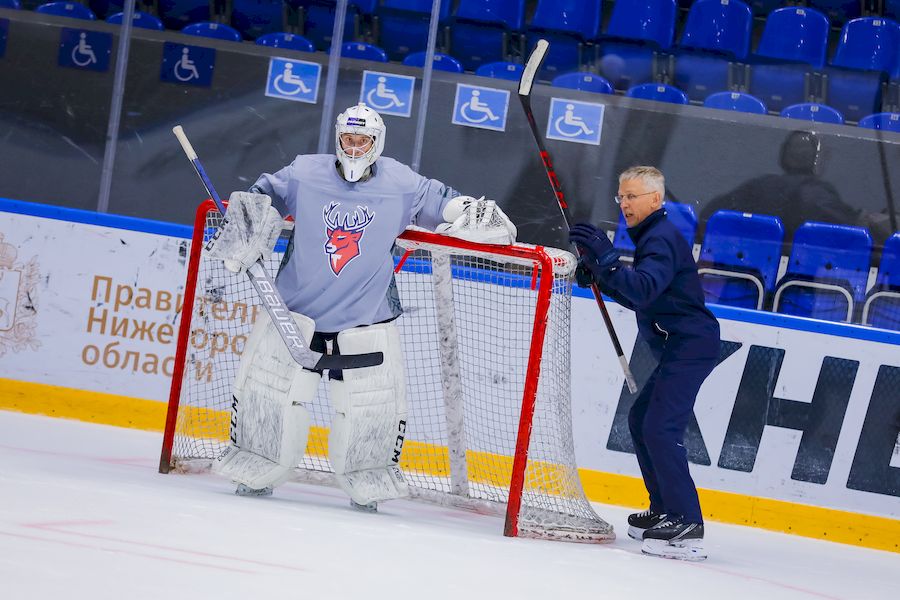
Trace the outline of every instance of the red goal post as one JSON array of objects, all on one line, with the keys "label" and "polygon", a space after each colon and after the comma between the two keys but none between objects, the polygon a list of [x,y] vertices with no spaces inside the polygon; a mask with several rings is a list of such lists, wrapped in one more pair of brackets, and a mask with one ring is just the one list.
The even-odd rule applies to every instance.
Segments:
[{"label": "red goal post", "polygon": [[[505,535],[604,543],[615,538],[611,526],[596,515],[583,492],[575,460],[571,418],[569,358],[571,295],[575,258],[566,251],[523,244],[489,246],[412,228],[399,237],[395,249],[395,276],[405,314],[395,321],[401,332],[406,371],[409,412],[402,464],[414,497],[444,504],[506,514]],[[249,283],[206,256],[203,247],[222,219],[211,200],[197,208],[159,472],[206,469],[226,449],[230,426],[231,384],[259,304]],[[313,420],[306,455],[296,471],[299,480],[329,482],[331,469],[327,459],[327,433],[331,417],[326,377],[309,409]],[[284,233],[267,265],[273,274],[277,271],[293,224],[287,221]]]}]

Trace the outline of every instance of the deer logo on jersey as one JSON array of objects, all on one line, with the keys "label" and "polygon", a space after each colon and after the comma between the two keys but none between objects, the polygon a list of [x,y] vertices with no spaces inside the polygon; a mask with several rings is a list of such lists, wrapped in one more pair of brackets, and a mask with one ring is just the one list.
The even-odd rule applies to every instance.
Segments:
[{"label": "deer logo on jersey", "polygon": [[347,213],[341,218],[337,210],[338,202],[331,202],[323,211],[323,217],[326,227],[326,232],[328,239],[324,247],[326,254],[330,255],[330,266],[336,277],[344,267],[352,260],[361,254],[359,244],[367,226],[374,220],[374,213],[370,213],[368,207],[356,207],[352,214]]}]

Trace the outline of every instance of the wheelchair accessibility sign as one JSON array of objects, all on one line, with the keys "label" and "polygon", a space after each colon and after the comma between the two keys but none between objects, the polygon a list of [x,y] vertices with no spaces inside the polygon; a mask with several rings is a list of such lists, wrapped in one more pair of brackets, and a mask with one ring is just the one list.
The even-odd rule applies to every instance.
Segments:
[{"label": "wheelchair accessibility sign", "polygon": [[603,118],[605,106],[601,104],[582,102],[559,98],[552,98],[548,121],[546,138],[551,139],[595,145],[600,143]]},{"label": "wheelchair accessibility sign", "polygon": [[112,37],[109,33],[63,28],[60,35],[58,62],[59,66],[103,72],[107,70],[109,65],[112,41]]},{"label": "wheelchair accessibility sign", "polygon": [[172,83],[209,87],[211,83],[215,62],[215,49],[204,47],[165,42],[163,50],[163,57],[160,76],[160,80]]},{"label": "wheelchair accessibility sign", "polygon": [[382,114],[406,117],[410,117],[412,106],[415,83],[415,77],[366,70],[363,74],[363,78],[361,88],[360,101]]},{"label": "wheelchair accessibility sign", "polygon": [[508,111],[509,91],[505,90],[461,84],[457,84],[452,123],[454,124],[499,131],[505,131],[506,120]]},{"label": "wheelchair accessibility sign", "polygon": [[316,104],[321,71],[321,65],[315,63],[276,57],[271,57],[270,62],[265,95],[269,97]]}]

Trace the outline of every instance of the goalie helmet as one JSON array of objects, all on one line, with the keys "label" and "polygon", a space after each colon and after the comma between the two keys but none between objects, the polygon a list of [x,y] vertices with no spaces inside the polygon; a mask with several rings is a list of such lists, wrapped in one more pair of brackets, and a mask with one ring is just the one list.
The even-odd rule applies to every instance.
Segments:
[{"label": "goalie helmet", "polygon": [[[383,151],[386,128],[382,119],[378,113],[363,103],[349,108],[338,116],[335,127],[336,135],[336,154],[341,167],[343,177],[350,182],[356,182],[363,178],[370,166],[374,164]],[[352,156],[345,151],[340,137],[347,133],[368,136],[372,139],[371,147],[361,156]]]}]

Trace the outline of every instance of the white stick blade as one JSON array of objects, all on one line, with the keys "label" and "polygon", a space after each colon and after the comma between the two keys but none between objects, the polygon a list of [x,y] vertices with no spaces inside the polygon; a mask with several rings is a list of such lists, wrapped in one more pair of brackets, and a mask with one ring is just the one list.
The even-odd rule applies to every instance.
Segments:
[{"label": "white stick blade", "polygon": [[518,95],[526,96],[530,95],[534,80],[541,65],[549,49],[549,42],[541,38],[537,43],[528,60],[523,71],[520,81]]},{"label": "white stick blade", "polygon": [[173,132],[181,145],[188,158],[192,161],[198,158],[198,157],[187,137],[183,130],[182,126],[178,125],[173,128]]}]

